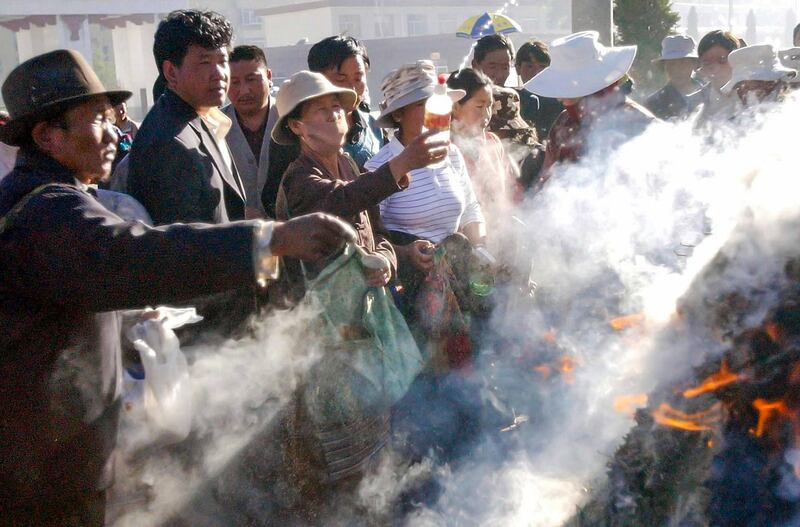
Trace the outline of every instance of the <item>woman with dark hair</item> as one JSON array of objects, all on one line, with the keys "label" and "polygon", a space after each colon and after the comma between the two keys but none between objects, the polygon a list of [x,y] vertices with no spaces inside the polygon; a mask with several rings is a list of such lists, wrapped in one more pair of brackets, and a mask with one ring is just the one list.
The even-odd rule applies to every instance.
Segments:
[{"label": "woman with dark hair", "polygon": [[484,74],[469,67],[451,74],[447,82],[448,87],[465,91],[466,95],[455,103],[453,108],[452,135],[453,143],[461,149],[476,194],[487,219],[498,227],[503,218],[507,218],[515,197],[518,193],[517,184],[518,169],[507,155],[499,137],[488,129],[494,103],[491,80]]},{"label": "woman with dark hair", "polygon": [[736,113],[737,100],[722,92],[722,87],[732,79],[732,68],[728,61],[728,57],[731,52],[745,46],[745,42],[728,31],[716,30],[708,33],[700,41],[698,45],[699,67],[697,71],[708,84],[705,90],[705,101],[699,119],[699,123],[705,123],[712,119],[730,119]]}]

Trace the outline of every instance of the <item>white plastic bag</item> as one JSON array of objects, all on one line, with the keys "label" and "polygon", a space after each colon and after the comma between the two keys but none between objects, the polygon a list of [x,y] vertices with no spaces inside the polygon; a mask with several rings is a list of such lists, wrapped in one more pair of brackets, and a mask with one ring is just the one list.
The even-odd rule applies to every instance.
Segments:
[{"label": "white plastic bag", "polygon": [[159,307],[157,317],[141,321],[128,330],[126,335],[140,354],[145,374],[143,382],[143,407],[145,419],[152,430],[151,441],[162,445],[181,441],[187,437],[191,429],[192,415],[192,394],[187,361],[180,348],[180,343],[173,330],[186,324],[195,323],[202,320],[194,308],[179,309]]}]

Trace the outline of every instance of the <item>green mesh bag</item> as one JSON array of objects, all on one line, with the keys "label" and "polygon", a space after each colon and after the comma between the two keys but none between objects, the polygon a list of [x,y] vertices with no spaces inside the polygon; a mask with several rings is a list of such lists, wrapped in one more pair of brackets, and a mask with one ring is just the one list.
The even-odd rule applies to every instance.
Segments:
[{"label": "green mesh bag", "polygon": [[388,410],[390,406],[403,396],[423,366],[423,359],[408,326],[385,287],[368,287],[364,273],[365,264],[375,257],[353,244],[348,244],[342,253],[324,268],[317,276],[306,283],[307,294],[306,300],[322,307],[317,330],[323,341],[323,357],[311,370],[306,380],[303,397],[310,419],[319,427],[346,425]]}]

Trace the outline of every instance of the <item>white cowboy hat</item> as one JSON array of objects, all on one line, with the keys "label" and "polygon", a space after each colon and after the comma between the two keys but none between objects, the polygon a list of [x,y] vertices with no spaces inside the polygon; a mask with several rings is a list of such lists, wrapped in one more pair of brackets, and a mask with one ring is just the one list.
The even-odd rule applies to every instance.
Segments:
[{"label": "white cowboy hat", "polygon": [[786,67],[781,64],[776,53],[770,44],[748,46],[732,51],[728,57],[728,61],[732,68],[732,79],[721,88],[722,93],[729,94],[738,83],[751,80],[756,81],[789,81],[797,76],[797,71]]},{"label": "white cowboy hat", "polygon": [[325,95],[332,94],[338,95],[342,106],[348,111],[354,109],[357,101],[357,94],[352,90],[335,86],[323,75],[319,73],[304,70],[295,74],[282,84],[276,98],[276,105],[279,117],[272,131],[271,136],[276,143],[287,145],[297,143],[297,136],[286,127],[286,118],[300,104],[311,99]]},{"label": "white cowboy hat", "polygon": [[637,46],[616,47],[608,48],[599,43],[599,34],[595,31],[586,31],[573,34],[553,41],[550,48],[551,58],[551,65],[523,85],[525,89],[537,95],[550,98],[578,98],[587,96],[606,88],[621,79],[630,69],[636,56]]},{"label": "white cowboy hat", "polygon": [[692,37],[683,35],[673,35],[663,38],[661,45],[662,47],[661,56],[653,60],[654,63],[668,60],[689,59],[698,59],[695,40]]},{"label": "white cowboy hat", "polygon": [[[786,67],[795,70],[800,70],[800,46],[779,51],[778,55],[782,64]],[[796,82],[800,81],[797,76],[791,82]]]},{"label": "white cowboy hat", "polygon": [[[380,104],[381,113],[376,122],[379,127],[386,128],[396,128],[396,124],[391,118],[392,113],[411,104],[431,97],[438,82],[434,64],[428,60],[420,60],[415,63],[404,65],[388,74],[382,82],[381,89],[384,95],[384,99]],[[460,100],[467,94],[464,90],[452,90],[448,88],[447,93],[454,103]]]}]

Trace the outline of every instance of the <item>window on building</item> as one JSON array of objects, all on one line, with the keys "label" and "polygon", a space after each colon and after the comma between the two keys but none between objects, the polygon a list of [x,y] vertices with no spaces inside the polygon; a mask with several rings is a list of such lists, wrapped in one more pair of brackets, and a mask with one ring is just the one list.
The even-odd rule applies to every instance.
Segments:
[{"label": "window on building", "polygon": [[339,32],[342,34],[346,34],[358,38],[361,34],[361,22],[360,15],[356,14],[344,14],[339,16]]},{"label": "window on building", "polygon": [[427,26],[427,18],[425,15],[415,14],[409,14],[407,17],[407,32],[408,36],[416,36],[425,35],[428,33]]},{"label": "window on building", "polygon": [[391,37],[395,36],[395,19],[393,15],[376,15],[375,18],[375,32],[374,30],[375,37]]},{"label": "window on building", "polygon": [[241,9],[242,27],[257,28],[262,26],[262,17],[256,14],[254,9]]},{"label": "window on building", "polygon": [[445,34],[456,33],[458,27],[458,22],[456,18],[452,16],[446,15],[442,15],[439,19],[439,34]]}]

